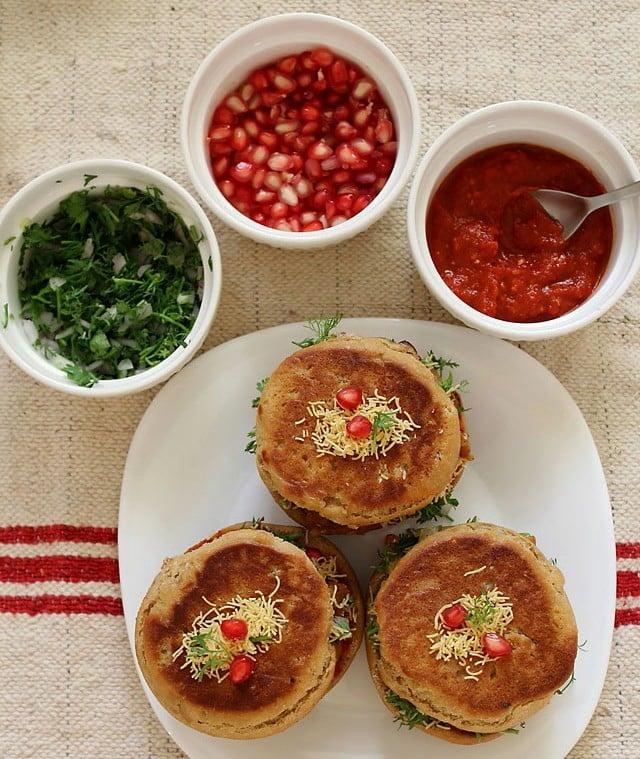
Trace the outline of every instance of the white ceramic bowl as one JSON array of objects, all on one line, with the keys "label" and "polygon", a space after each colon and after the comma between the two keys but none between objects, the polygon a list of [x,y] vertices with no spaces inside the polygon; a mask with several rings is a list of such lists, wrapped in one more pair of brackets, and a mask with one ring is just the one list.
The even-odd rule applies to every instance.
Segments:
[{"label": "white ceramic bowl", "polygon": [[426,214],[432,197],[443,179],[457,164],[478,151],[507,143],[529,143],[551,148],[570,156],[589,168],[607,189],[613,189],[639,179],[638,169],[626,149],[612,133],[592,118],[564,106],[538,101],[513,101],[492,105],[466,115],[446,130],[432,145],[420,163],[413,181],[408,204],[408,230],[412,254],[420,275],[430,291],[447,310],[466,325],[495,336],[518,341],[545,339],[570,333],[592,322],[605,313],[623,295],[640,266],[640,199],[630,199],[610,207],[614,224],[613,248],[608,266],[595,290],[586,301],[571,311],[557,318],[537,323],[514,323],[486,316],[465,303],[452,292],[440,276],[430,256],[425,229]]},{"label": "white ceramic bowl", "polygon": [[[282,248],[308,249],[334,245],[363,231],[384,214],[400,193],[407,181],[416,159],[420,136],[419,109],[416,94],[408,75],[394,54],[370,33],[348,22],[326,15],[310,13],[293,13],[264,18],[239,29],[214,48],[201,64],[188,87],[182,111],[181,130],[182,149],[190,178],[203,201],[218,217],[237,231],[259,242]],[[276,230],[252,220],[233,207],[220,191],[212,175],[207,139],[211,118],[216,107],[258,67],[269,64],[283,57],[318,47],[325,47],[359,65],[377,84],[392,113],[398,144],[398,151],[394,166],[386,184],[368,206],[342,224],[316,231],[294,232]]]},{"label": "white ceramic bowl", "polygon": [[[221,260],[215,234],[205,213],[189,193],[173,180],[156,170],[124,160],[90,159],[64,165],[49,171],[32,180],[13,196],[0,213],[0,309],[7,326],[0,326],[0,345],[14,362],[32,377],[48,386],[71,394],[89,397],[119,396],[144,390],[167,379],[195,355],[208,333],[218,305],[221,285]],[[188,226],[194,225],[204,236],[199,246],[203,265],[203,289],[201,305],[194,324],[184,346],[180,346],[168,357],[156,365],[128,377],[100,380],[90,387],[78,385],[33,347],[31,334],[20,317],[21,306],[18,288],[18,269],[23,229],[29,222],[46,220],[56,211],[61,200],[73,192],[85,188],[85,175],[97,175],[90,183],[97,193],[106,186],[157,187],[169,207],[184,219]]]}]

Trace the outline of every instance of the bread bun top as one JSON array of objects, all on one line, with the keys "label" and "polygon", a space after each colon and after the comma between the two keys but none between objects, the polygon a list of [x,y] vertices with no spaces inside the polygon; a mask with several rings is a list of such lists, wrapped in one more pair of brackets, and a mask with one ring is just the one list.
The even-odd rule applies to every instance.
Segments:
[{"label": "bread bun top", "polygon": [[[336,659],[335,647],[329,643],[333,612],[328,586],[303,550],[267,531],[252,529],[238,529],[205,542],[182,555],[166,559],[141,604],[136,621],[135,641],[138,663],[148,685],[161,704],[179,720],[203,732],[221,737],[254,738],[279,732],[306,715],[332,684]],[[245,682],[234,684],[228,676],[220,682],[214,677],[194,678],[183,654],[175,656],[198,616],[212,607],[220,609],[236,598],[254,598],[261,595],[274,601],[286,621],[281,628],[281,639],[255,655],[255,671]]]},{"label": "bread bun top", "polygon": [[[383,581],[372,605],[379,629],[378,674],[386,686],[415,705],[420,711],[464,731],[490,733],[515,727],[546,704],[552,696],[571,676],[577,651],[577,628],[573,612],[564,590],[564,579],[560,570],[539,551],[533,539],[503,527],[476,522],[447,528],[423,539],[400,559]],[[494,589],[509,600],[513,616],[502,634],[513,647],[511,653],[477,666],[472,663],[466,668],[455,658],[438,658],[430,648],[438,638],[436,616],[444,607],[465,596],[481,598]]]},{"label": "bread bun top", "polygon": [[[353,528],[383,523],[412,514],[446,490],[459,463],[462,440],[458,412],[453,401],[410,347],[378,337],[340,336],[297,351],[285,359],[270,376],[261,394],[256,420],[256,459],[259,473],[269,490],[274,494],[335,523]],[[319,401],[331,406],[338,391],[348,386],[357,387],[367,399],[377,394],[387,399],[397,398],[402,414],[415,422],[405,441],[392,446],[384,455],[368,455],[362,458],[324,453],[320,455],[312,437],[316,422],[309,405]]]}]

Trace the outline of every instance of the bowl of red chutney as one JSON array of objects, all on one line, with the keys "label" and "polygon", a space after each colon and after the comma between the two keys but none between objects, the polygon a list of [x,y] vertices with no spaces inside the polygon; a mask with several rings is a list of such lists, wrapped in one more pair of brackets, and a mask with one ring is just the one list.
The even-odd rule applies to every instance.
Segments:
[{"label": "bowl of red chutney", "polygon": [[592,118],[565,106],[539,101],[514,101],[495,104],[470,113],[448,128],[430,147],[417,169],[408,201],[408,230],[413,258],[426,287],[447,310],[466,325],[499,337],[518,341],[544,339],[567,334],[598,319],[623,295],[637,272],[640,261],[640,200],[633,198],[593,212],[573,235],[564,240],[562,226],[546,214],[531,193],[540,188],[562,190],[585,196],[595,196],[638,179],[638,169],[625,147],[609,130]]}]

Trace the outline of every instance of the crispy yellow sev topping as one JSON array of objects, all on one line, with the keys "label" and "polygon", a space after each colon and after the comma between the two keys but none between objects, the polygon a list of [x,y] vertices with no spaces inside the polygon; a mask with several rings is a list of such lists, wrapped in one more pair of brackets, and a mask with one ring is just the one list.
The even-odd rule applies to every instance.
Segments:
[{"label": "crispy yellow sev topping", "polygon": [[[308,415],[315,420],[315,426],[309,435],[319,456],[330,455],[346,458],[364,459],[370,456],[377,458],[385,456],[390,449],[411,439],[411,432],[420,427],[401,407],[397,397],[387,398],[376,391],[372,396],[365,397],[355,411],[347,411],[340,407],[335,398],[330,402],[321,400],[310,402],[307,407]],[[346,428],[347,422],[355,415],[366,417],[372,423],[372,434],[365,438],[355,438],[348,435]],[[301,441],[307,437],[302,433],[295,438]]]},{"label": "crispy yellow sev topping", "polygon": [[[487,655],[484,651],[481,638],[484,634],[490,632],[502,634],[513,619],[512,605],[507,597],[495,587],[477,596],[465,595],[449,604],[444,605],[435,615],[434,624],[436,632],[426,636],[431,643],[429,650],[438,659],[447,661],[453,658],[466,672],[465,679],[478,680],[486,664],[496,658]],[[450,629],[444,624],[442,615],[444,611],[459,603],[466,611],[465,623],[460,628]]]},{"label": "crispy yellow sev topping", "polygon": [[[276,587],[267,597],[260,591],[256,591],[256,595],[248,598],[236,596],[230,602],[219,608],[203,597],[203,601],[210,607],[196,617],[190,631],[184,633],[181,646],[172,654],[175,662],[182,654],[185,660],[181,667],[183,669],[188,667],[193,678],[201,682],[204,677],[215,678],[219,683],[228,676],[230,663],[236,655],[243,654],[255,659],[256,654],[266,652],[271,644],[281,642],[282,629],[288,620],[277,607],[283,601],[274,597],[280,587],[280,580],[276,575]],[[240,618],[247,624],[247,636],[240,640],[230,640],[224,637],[220,627],[225,619]]]}]

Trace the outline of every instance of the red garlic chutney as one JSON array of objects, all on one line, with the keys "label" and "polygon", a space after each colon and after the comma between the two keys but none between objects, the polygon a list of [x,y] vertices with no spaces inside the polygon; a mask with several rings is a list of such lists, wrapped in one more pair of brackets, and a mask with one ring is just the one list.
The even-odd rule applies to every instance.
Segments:
[{"label": "red garlic chutney", "polygon": [[213,176],[221,192],[236,209],[260,224],[284,231],[315,231],[342,223],[364,209],[383,188],[395,163],[397,144],[392,116],[375,82],[355,64],[326,48],[317,48],[283,58],[253,71],[238,88],[226,96],[213,113],[207,139]]},{"label": "red garlic chutney", "polygon": [[569,240],[563,241],[561,225],[546,214],[529,192],[541,188],[557,189],[591,197],[606,191],[587,167],[576,160],[549,148],[527,144],[507,144],[479,152],[464,160],[451,171],[437,189],[428,208],[426,223],[427,240],[434,264],[450,289],[468,305],[489,316],[512,322],[538,322],[555,318],[575,308],[591,294],[606,268],[612,250],[613,226],[609,208],[603,208],[591,214]]}]

